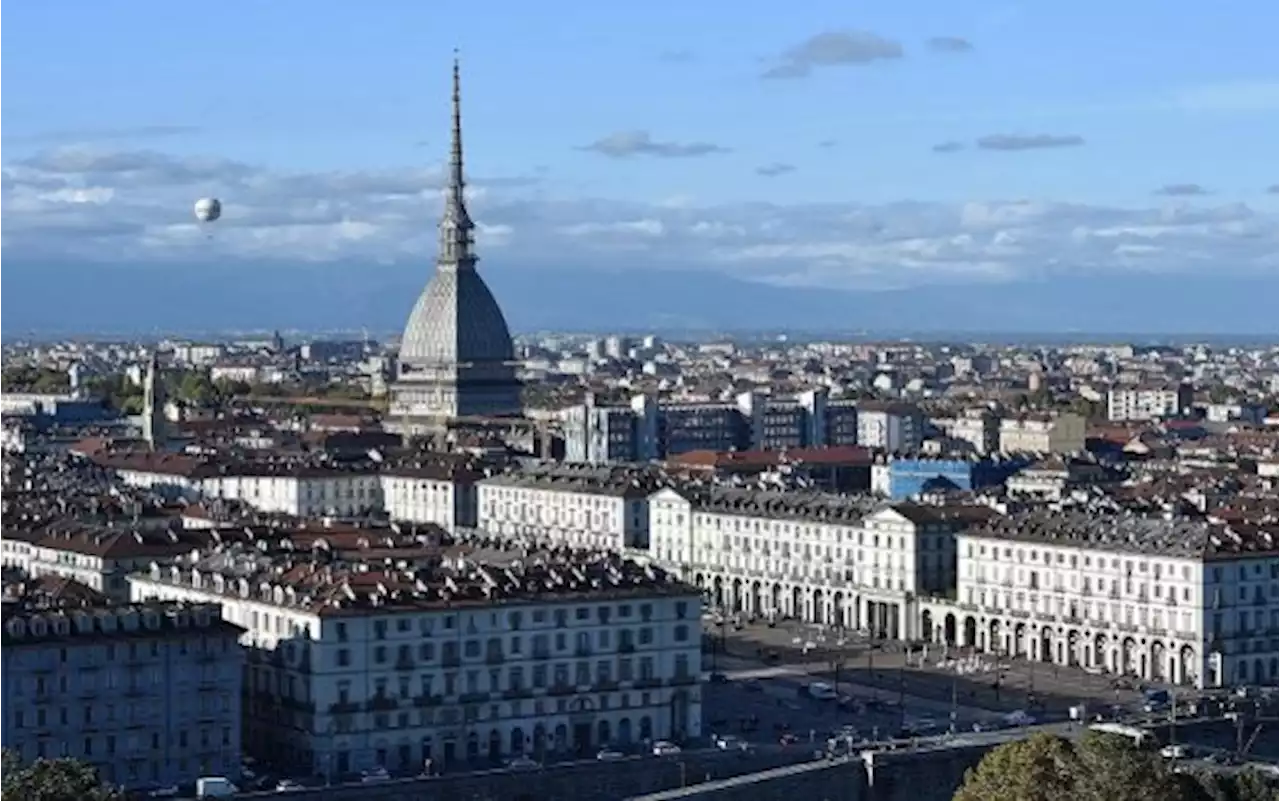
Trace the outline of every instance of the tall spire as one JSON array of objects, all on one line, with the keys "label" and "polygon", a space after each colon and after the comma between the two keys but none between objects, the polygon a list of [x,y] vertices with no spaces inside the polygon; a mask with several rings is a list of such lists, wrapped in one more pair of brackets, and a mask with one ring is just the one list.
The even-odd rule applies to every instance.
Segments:
[{"label": "tall spire", "polygon": [[470,218],[465,206],[461,115],[460,62],[455,49],[452,78],[452,127],[448,182],[443,213],[439,228],[439,238],[438,267],[445,269],[470,269],[477,259],[472,251],[474,223]]}]

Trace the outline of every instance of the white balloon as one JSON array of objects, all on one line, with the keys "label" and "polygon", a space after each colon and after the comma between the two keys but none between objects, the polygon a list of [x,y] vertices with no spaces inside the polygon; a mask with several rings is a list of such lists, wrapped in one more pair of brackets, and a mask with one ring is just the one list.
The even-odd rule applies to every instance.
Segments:
[{"label": "white balloon", "polygon": [[194,210],[194,214],[199,221],[206,223],[216,221],[220,217],[222,209],[219,200],[215,198],[202,198],[195,203]]}]

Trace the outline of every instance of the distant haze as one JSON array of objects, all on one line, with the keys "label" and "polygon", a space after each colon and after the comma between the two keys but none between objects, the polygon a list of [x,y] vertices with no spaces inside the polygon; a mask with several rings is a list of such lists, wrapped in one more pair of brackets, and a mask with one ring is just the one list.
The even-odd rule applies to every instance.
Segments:
[{"label": "distant haze", "polygon": [[[1006,283],[925,286],[904,290],[857,292],[778,287],[730,279],[706,271],[611,268],[569,269],[541,265],[519,268],[493,261],[481,266],[514,331],[549,330],[775,330],[895,332],[986,332],[1178,334],[1275,334],[1280,277],[1234,277],[1228,282],[1205,276],[1112,275],[1084,272]],[[3,335],[106,332],[123,334],[270,329],[399,331],[432,269],[426,264],[195,265],[163,266],[36,264],[5,261],[3,311]]]}]

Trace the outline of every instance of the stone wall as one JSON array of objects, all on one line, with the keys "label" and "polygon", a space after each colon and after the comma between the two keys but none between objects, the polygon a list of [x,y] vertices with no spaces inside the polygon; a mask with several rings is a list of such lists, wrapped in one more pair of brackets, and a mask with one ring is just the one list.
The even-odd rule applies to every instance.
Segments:
[{"label": "stone wall", "polygon": [[[328,787],[290,793],[289,801],[563,801],[612,801],[771,769],[811,759],[811,754],[802,748],[789,751],[746,754],[742,752],[702,752],[664,758],[640,757],[604,762],[589,761],[531,770],[499,770],[453,776]],[[242,799],[278,799],[282,797],[273,793],[255,793],[237,796]]]},{"label": "stone wall", "polygon": [[635,797],[630,801],[949,801],[963,781],[965,771],[976,765],[993,745],[983,744],[936,750],[879,752],[843,761],[818,761],[737,777],[700,786]]}]

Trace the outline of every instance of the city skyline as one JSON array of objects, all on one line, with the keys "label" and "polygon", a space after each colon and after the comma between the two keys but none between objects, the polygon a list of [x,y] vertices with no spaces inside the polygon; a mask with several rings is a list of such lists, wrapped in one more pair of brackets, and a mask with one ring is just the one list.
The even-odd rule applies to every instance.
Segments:
[{"label": "city skyline", "polygon": [[[468,83],[469,186],[482,270],[519,329],[546,325],[520,308],[544,300],[519,288],[542,283],[571,310],[583,278],[610,281],[662,271],[674,283],[711,287],[686,309],[646,295],[645,319],[718,326],[712,311],[717,280],[752,298],[743,311],[762,326],[794,324],[768,316],[767,292],[783,305],[809,303],[817,290],[851,291],[849,330],[859,330],[860,306],[889,305],[909,316],[914,292],[992,294],[994,308],[1043,306],[1047,330],[1117,326],[1086,307],[1098,295],[1174,282],[1151,296],[1172,318],[1204,331],[1253,331],[1272,326],[1269,304],[1232,315],[1230,301],[1276,287],[1275,43],[1257,32],[1261,6],[1191,24],[1143,3],[1106,16],[1108,35],[1089,39],[1094,15],[1012,5],[904,14],[872,9],[855,19],[822,5],[768,18],[754,5],[732,19],[664,4],[634,12],[595,10],[575,21],[576,39],[555,28],[556,14],[516,14],[478,26],[402,3],[378,19],[322,3],[305,20],[273,8],[228,20],[144,4],[110,16],[87,6],[77,27],[63,32],[36,6],[11,13],[10,114],[4,170],[4,254],[11,268],[11,296],[25,302],[76,284],[93,297],[111,299],[111,285],[162,282],[188,295],[193,324],[207,328],[228,304],[201,284],[259,273],[265,287],[329,280],[342,269],[371,314],[338,323],[393,327],[408,311],[374,293],[421,284],[430,273],[447,141],[447,66],[452,46],[461,47]],[[208,194],[223,199],[224,217],[207,237],[189,216],[192,201]],[[207,47],[248,26],[258,33],[232,56]],[[57,328],[49,315],[15,308],[23,329]],[[70,38],[56,69],[46,63],[53,30]],[[313,303],[315,327],[350,303]],[[924,312],[928,326],[972,328],[973,324]],[[1044,301],[1081,305],[1076,319]],[[216,52],[222,77],[210,78],[207,54]],[[864,290],[895,290],[883,305]],[[720,36],[693,35],[716,21]],[[594,323],[566,316],[566,329]],[[1170,330],[1141,322],[1134,331]],[[146,290],[164,304],[166,288]],[[333,292],[350,301],[352,285]]]}]

